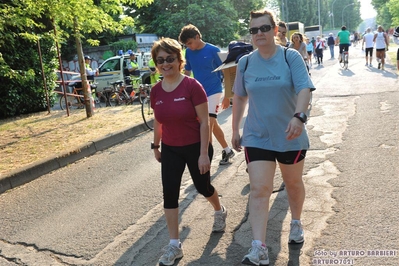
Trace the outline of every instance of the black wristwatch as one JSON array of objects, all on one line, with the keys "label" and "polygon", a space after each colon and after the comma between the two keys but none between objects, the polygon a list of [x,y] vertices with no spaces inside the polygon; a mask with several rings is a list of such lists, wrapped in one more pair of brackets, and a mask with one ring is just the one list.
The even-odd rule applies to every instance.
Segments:
[{"label": "black wristwatch", "polygon": [[299,113],[295,113],[294,116],[295,117],[299,119],[302,123],[305,123],[307,120],[307,115],[305,113],[301,112]]},{"label": "black wristwatch", "polygon": [[154,145],[153,141],[152,143],[151,141],[151,149],[156,149],[160,148],[160,145]]}]

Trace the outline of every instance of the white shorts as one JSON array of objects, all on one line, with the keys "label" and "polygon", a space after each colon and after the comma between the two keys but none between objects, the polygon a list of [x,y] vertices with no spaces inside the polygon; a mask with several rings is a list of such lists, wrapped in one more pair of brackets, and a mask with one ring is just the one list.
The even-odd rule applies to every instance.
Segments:
[{"label": "white shorts", "polygon": [[209,115],[213,117],[217,117],[218,112],[220,107],[220,101],[222,94],[223,93],[217,93],[208,97],[208,109]]}]

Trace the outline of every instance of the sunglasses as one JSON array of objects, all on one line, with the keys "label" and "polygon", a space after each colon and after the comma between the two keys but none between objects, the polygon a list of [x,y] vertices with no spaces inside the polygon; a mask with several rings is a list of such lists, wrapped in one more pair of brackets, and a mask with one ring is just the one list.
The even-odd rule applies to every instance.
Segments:
[{"label": "sunglasses", "polygon": [[172,63],[176,60],[174,59],[178,59],[175,57],[167,57],[166,59],[162,58],[158,58],[156,59],[156,63],[160,65],[164,63],[166,61],[168,63]]},{"label": "sunglasses", "polygon": [[249,29],[249,33],[252,34],[257,34],[258,32],[259,29],[262,32],[267,32],[271,30],[272,28],[272,26],[270,25],[263,25],[260,27],[254,27]]}]

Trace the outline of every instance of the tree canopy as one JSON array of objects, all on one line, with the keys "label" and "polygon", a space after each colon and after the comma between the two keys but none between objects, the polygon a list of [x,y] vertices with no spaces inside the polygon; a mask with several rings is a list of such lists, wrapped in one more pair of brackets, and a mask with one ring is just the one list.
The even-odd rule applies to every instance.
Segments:
[{"label": "tree canopy", "polygon": [[219,1],[207,0],[196,1],[180,0],[160,0],[147,7],[139,7],[135,4],[129,6],[130,8],[126,10],[125,14],[134,17],[135,21],[135,27],[141,32],[155,33],[159,36],[168,37],[176,39],[178,38],[181,28],[186,25],[191,23],[198,27],[202,34],[205,41],[222,46],[226,46],[230,41],[235,40],[240,37],[240,33],[246,32],[249,14],[251,10],[259,9],[265,6],[265,2],[261,0],[223,0]]}]

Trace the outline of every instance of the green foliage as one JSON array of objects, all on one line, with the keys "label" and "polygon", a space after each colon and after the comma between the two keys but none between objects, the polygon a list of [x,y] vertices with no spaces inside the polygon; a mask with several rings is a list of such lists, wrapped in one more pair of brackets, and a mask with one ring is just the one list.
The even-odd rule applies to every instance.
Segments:
[{"label": "green foliage", "polygon": [[392,17],[392,22],[391,26],[394,27],[395,27],[399,26],[399,0],[390,0],[388,4],[389,11]]},{"label": "green foliage", "polygon": [[[73,47],[79,51],[80,61],[83,62],[80,43],[80,39],[86,36],[85,43],[92,45],[101,44],[96,35],[105,31],[109,32],[109,37],[116,33],[122,33],[124,28],[128,25],[133,26],[133,21],[132,17],[123,16],[123,4],[130,4],[135,3],[139,6],[150,3],[154,0],[109,0],[105,1],[93,0],[82,1],[78,0],[22,0],[18,1],[10,0],[3,0],[0,4],[0,76],[1,80],[0,87],[0,118],[44,110],[46,106],[45,96],[40,63],[36,46],[39,34],[41,38],[41,43],[45,75],[48,88],[54,89],[56,76],[53,71],[59,67],[54,47],[53,25],[57,30],[58,43]],[[73,38],[79,46],[68,40],[69,36]]]},{"label": "green foliage", "polygon": [[[361,22],[360,11],[360,2],[355,0],[278,0],[280,7],[284,6],[284,10],[281,10],[280,18],[287,22],[300,21],[306,26],[319,25],[319,2],[320,4],[320,23],[323,29],[332,29],[334,24],[335,29],[340,29],[343,23],[347,26],[350,31],[355,31]],[[350,7],[346,5],[353,3]]]},{"label": "green foliage", "polygon": [[120,50],[122,50],[125,52],[129,50],[136,51],[137,47],[138,46],[136,42],[132,40],[128,41],[122,40],[109,44],[109,45],[111,48],[114,55]]},{"label": "green foliage", "polygon": [[244,20],[249,17],[250,10],[258,9],[265,5],[264,1],[258,0],[251,0],[247,1],[239,0],[224,0],[220,1],[206,0],[159,0],[148,6],[139,7],[131,4],[124,14],[135,17],[135,27],[141,32],[155,33],[159,36],[177,39],[182,27],[191,23],[198,27],[202,34],[204,41],[221,46],[226,46],[231,41],[239,38],[239,33],[245,28],[247,28],[247,24],[238,22],[240,18]]},{"label": "green foliage", "polygon": [[[3,97],[0,97],[0,118],[5,118],[28,113],[41,111],[45,110],[47,106],[40,62],[36,43],[22,38],[16,38],[12,46],[4,46],[0,47],[0,76],[2,80],[0,84],[0,93]],[[40,40],[41,44],[42,58],[44,66],[44,70],[46,78],[47,88],[54,88],[56,77],[54,70],[57,66],[56,56],[52,39],[47,36]],[[50,96],[50,104],[54,104],[54,98]]]}]

